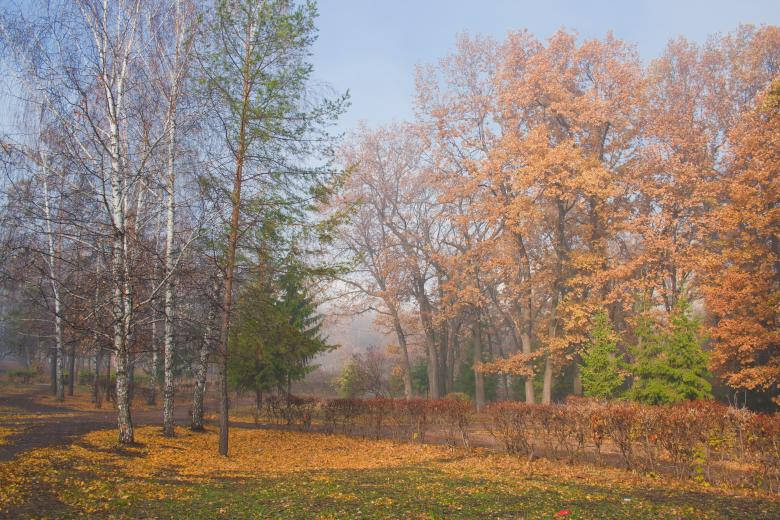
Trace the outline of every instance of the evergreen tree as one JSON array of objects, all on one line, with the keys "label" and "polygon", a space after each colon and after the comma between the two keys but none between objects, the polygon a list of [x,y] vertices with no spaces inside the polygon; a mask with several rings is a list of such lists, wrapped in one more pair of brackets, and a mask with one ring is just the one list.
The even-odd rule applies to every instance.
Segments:
[{"label": "evergreen tree", "polygon": [[586,396],[602,399],[609,399],[618,396],[620,389],[624,382],[625,377],[621,371],[621,360],[617,348],[616,334],[606,312],[602,310],[596,314],[590,333],[590,339],[582,356],[582,362],[580,366],[583,389]]},{"label": "evergreen tree", "polygon": [[253,391],[259,400],[261,393],[276,389],[288,391],[290,383],[306,376],[312,368],[310,362],[316,354],[334,348],[325,341],[320,332],[322,317],[301,283],[302,279],[296,273],[282,277],[283,285],[278,296],[271,293],[264,287],[257,285],[246,289],[239,299],[237,307],[238,313],[229,344],[230,354],[228,368],[228,380],[233,388]]},{"label": "evergreen tree", "polygon": [[347,98],[323,99],[312,91],[311,49],[316,37],[316,6],[312,1],[298,2],[291,0],[215,0],[212,19],[201,52],[204,103],[210,108],[212,132],[221,140],[222,153],[230,157],[223,168],[215,168],[213,178],[202,181],[211,188],[219,206],[226,206],[227,239],[224,257],[224,283],[217,355],[219,361],[220,429],[219,453],[226,456],[228,452],[228,362],[234,287],[244,228],[254,220],[256,208],[299,206],[324,194],[331,172],[328,164],[318,166],[319,158],[329,154],[332,139],[326,131],[343,110]]},{"label": "evergreen tree", "polygon": [[712,398],[712,387],[708,380],[707,355],[702,349],[703,339],[700,333],[700,325],[697,319],[691,315],[690,304],[682,297],[676,305],[670,317],[670,330],[659,333],[655,324],[645,324],[639,336],[640,342],[635,351],[635,360],[633,365],[634,383],[631,390],[631,397],[637,401],[654,404],[673,403],[688,400]]}]

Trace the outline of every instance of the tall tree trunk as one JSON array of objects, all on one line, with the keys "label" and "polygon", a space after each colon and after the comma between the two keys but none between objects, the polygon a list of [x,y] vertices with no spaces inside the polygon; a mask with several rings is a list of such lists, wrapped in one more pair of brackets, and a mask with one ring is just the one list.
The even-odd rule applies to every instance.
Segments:
[{"label": "tall tree trunk", "polygon": [[[532,332],[532,307],[533,301],[531,289],[526,289],[523,298],[516,305],[515,317],[519,315],[520,320],[514,319],[514,324],[520,335],[521,347],[523,354],[530,355],[532,352],[531,336]],[[518,271],[518,283],[522,285],[523,283],[528,284],[531,280],[531,272],[530,261],[526,247],[524,238],[522,234],[515,232],[513,234],[517,254],[518,262],[520,268]],[[524,378],[525,402],[531,404],[535,403],[535,393],[533,375]]]},{"label": "tall tree trunk", "polygon": [[57,396],[57,374],[56,345],[50,348],[50,390],[53,396]]},{"label": "tall tree trunk", "polygon": [[473,367],[475,378],[475,398],[477,411],[481,411],[485,403],[484,376],[480,369],[482,361],[482,338],[480,318],[478,312],[474,318],[472,331],[474,344]]},{"label": "tall tree trunk", "polygon": [[220,426],[219,453],[226,457],[228,453],[228,389],[227,378],[229,329],[233,302],[233,286],[240,213],[241,194],[245,148],[246,116],[249,92],[248,78],[244,80],[244,105],[240,130],[239,146],[232,195],[232,210],[228,238],[222,318],[220,330],[219,353],[221,357],[219,367],[219,385],[220,403],[219,422]]},{"label": "tall tree trunk", "polygon": [[449,347],[448,320],[443,320],[442,324],[438,333],[439,345],[438,351],[439,355],[439,365],[438,370],[439,378],[439,392],[441,396],[447,395],[451,387],[447,383],[447,379],[446,375],[448,371],[447,369],[448,353]]},{"label": "tall tree trunk", "polygon": [[106,374],[105,386],[107,394],[107,398],[110,402],[113,398],[109,393],[109,390],[111,386],[111,365],[112,355],[113,355],[111,351],[109,351],[106,362],[107,371]]},{"label": "tall tree trunk", "polygon": [[243,180],[243,171],[247,150],[247,127],[249,120],[251,85],[252,48],[255,29],[254,19],[250,16],[246,28],[246,34],[244,52],[242,64],[242,98],[239,121],[239,130],[235,156],[236,164],[231,200],[232,206],[226,255],[223,309],[220,331],[218,350],[221,357],[219,367],[219,388],[220,400],[219,423],[220,427],[219,444],[219,453],[225,457],[228,453],[228,430],[229,426],[228,411],[229,402],[228,395],[227,369],[228,365],[228,344],[233,298],[233,286],[240,215],[241,197],[241,192]]},{"label": "tall tree trunk", "polygon": [[461,326],[460,320],[457,320],[455,324],[450,329],[450,333],[451,337],[449,342],[451,349],[451,359],[446,376],[449,382],[450,388],[454,388],[455,375],[461,362],[462,356],[462,347],[459,340],[458,333]]},{"label": "tall tree trunk", "polygon": [[102,407],[102,396],[100,390],[100,386],[101,382],[100,377],[100,373],[103,355],[103,351],[102,347],[98,346],[95,355],[95,369],[93,385],[93,401],[95,405],[98,409]]},{"label": "tall tree trunk", "polygon": [[419,277],[416,281],[416,288],[415,295],[418,302],[420,317],[425,334],[425,338],[427,349],[428,383],[430,399],[437,399],[441,397],[439,379],[441,375],[439,372],[439,365],[437,349],[437,339],[432,317],[432,307],[425,292],[424,282]]},{"label": "tall tree trunk", "polygon": [[130,349],[128,349],[128,393],[130,401],[134,399],[136,388],[135,367],[136,369],[136,354]]},{"label": "tall tree trunk", "polygon": [[[59,286],[57,263],[57,249],[55,245],[55,237],[52,223],[53,217],[50,205],[50,198],[48,180],[48,170],[47,159],[44,153],[43,162],[44,162],[43,173],[44,205],[48,243],[48,265],[54,305],[55,351],[54,355],[56,399],[63,402],[65,398],[64,377],[64,353],[62,322],[62,309]],[[61,241],[60,248],[61,253]]]},{"label": "tall tree trunk", "polygon": [[176,203],[175,196],[176,170],[175,160],[177,119],[177,106],[180,82],[180,70],[182,58],[182,42],[183,30],[180,9],[180,1],[175,1],[174,6],[174,29],[175,33],[174,58],[170,73],[170,85],[171,89],[167,114],[168,131],[167,150],[167,168],[166,189],[167,195],[166,218],[165,271],[165,307],[164,352],[164,383],[163,430],[165,436],[174,436],[173,402],[174,396],[173,363],[174,341],[173,333],[174,317],[174,278],[173,273],[174,267],[173,250],[175,227],[174,228]]},{"label": "tall tree trunk", "polygon": [[393,320],[394,327],[401,351],[402,355],[404,394],[407,400],[413,398],[413,392],[411,374],[411,366],[406,336],[403,330],[397,310],[395,306],[392,302],[388,302],[387,305],[390,310]]},{"label": "tall tree trunk", "polygon": [[430,399],[438,399],[442,396],[439,392],[439,386],[438,357],[435,343],[432,341],[427,341],[428,348],[427,351],[427,365],[429,396]]},{"label": "tall tree trunk", "polygon": [[153,301],[152,305],[155,309],[153,313],[151,328],[152,358],[150,385],[149,393],[147,397],[147,405],[155,405],[158,388],[161,385],[159,376],[160,366],[159,344],[157,340],[157,326],[158,314],[156,310],[156,305]]},{"label": "tall tree trunk", "polygon": [[[556,338],[560,330],[559,324],[558,307],[565,297],[565,273],[569,256],[569,251],[565,233],[565,220],[567,211],[563,199],[557,198],[555,202],[557,211],[555,226],[555,239],[554,248],[556,257],[555,270],[555,275],[551,305],[551,311],[549,330],[549,339]],[[543,396],[542,400],[543,404],[550,404],[552,391],[553,375],[552,353],[548,352],[545,358],[545,368],[544,373]]]},{"label": "tall tree trunk", "polygon": [[192,431],[203,431],[204,400],[208,365],[208,357],[211,349],[212,333],[212,324],[215,317],[213,307],[209,313],[208,320],[205,329],[198,360],[193,397],[191,425],[190,427]]},{"label": "tall tree trunk", "polygon": [[553,369],[551,357],[549,354],[545,358],[545,367],[544,372],[543,387],[542,404],[551,404],[552,385],[553,379]]},{"label": "tall tree trunk", "polygon": [[174,436],[173,400],[174,396],[173,363],[174,340],[173,335],[174,292],[173,275],[174,264],[173,253],[174,226],[175,210],[175,199],[174,194],[176,173],[174,161],[175,145],[175,117],[171,115],[168,154],[168,172],[166,189],[167,193],[166,224],[165,269],[165,301],[164,314],[165,318],[164,329],[164,383],[163,428],[164,436]]},{"label": "tall tree trunk", "polygon": [[130,444],[134,442],[134,434],[131,416],[128,381],[128,308],[126,274],[126,236],[123,185],[121,177],[119,131],[112,119],[111,125],[112,155],[112,169],[111,184],[112,198],[111,203],[114,226],[112,261],[113,293],[112,297],[113,325],[113,347],[116,357],[116,391],[117,421],[120,444]]},{"label": "tall tree trunk", "polygon": [[[531,312],[529,306],[524,306],[522,310],[523,320],[521,331],[522,352],[525,354],[531,354],[532,351],[530,330],[531,326]],[[531,404],[535,403],[535,394],[533,378],[534,377],[530,376],[525,378],[524,382],[525,398],[525,402]]]},{"label": "tall tree trunk", "polygon": [[583,388],[581,376],[579,367],[579,363],[577,359],[575,359],[574,364],[573,389],[573,394],[577,396],[583,396]]},{"label": "tall tree trunk", "polygon": [[117,422],[118,426],[120,443],[125,444],[130,444],[134,442],[134,433],[131,415],[128,379],[128,366],[129,362],[127,349],[123,348],[116,354],[116,394]]},{"label": "tall tree trunk", "polygon": [[76,356],[76,346],[75,341],[70,349],[69,360],[69,370],[68,391],[68,395],[73,396],[74,394],[74,388],[76,376],[76,366],[75,362]]}]

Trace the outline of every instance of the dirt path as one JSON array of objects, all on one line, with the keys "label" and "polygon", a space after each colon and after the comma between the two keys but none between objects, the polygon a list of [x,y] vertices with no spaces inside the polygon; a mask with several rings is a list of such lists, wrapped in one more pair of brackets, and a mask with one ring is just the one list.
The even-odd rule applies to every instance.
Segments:
[{"label": "dirt path", "polygon": [[[11,427],[20,431],[7,437],[4,443],[0,443],[0,461],[6,461],[33,449],[44,447],[69,445],[78,437],[93,431],[116,428],[116,412],[110,406],[102,410],[87,411],[70,408],[67,401],[61,406],[41,403],[36,399],[48,394],[48,386],[31,388],[29,392],[4,395],[0,394],[0,427]],[[133,412],[133,422],[135,426],[161,424],[161,410],[144,410]],[[188,424],[189,420],[187,407],[183,404],[175,409],[174,417],[177,424]]]}]

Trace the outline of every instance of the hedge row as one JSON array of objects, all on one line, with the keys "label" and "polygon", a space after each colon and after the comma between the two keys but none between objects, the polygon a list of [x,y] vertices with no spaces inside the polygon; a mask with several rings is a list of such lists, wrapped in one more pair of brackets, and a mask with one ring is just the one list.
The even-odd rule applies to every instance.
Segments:
[{"label": "hedge row", "polygon": [[424,442],[425,436],[435,430],[444,436],[443,440],[451,444],[469,446],[468,428],[473,416],[472,406],[466,399],[456,398],[438,400],[377,398],[365,399],[334,399],[326,400],[272,395],[264,399],[262,413],[282,424],[310,429],[314,420],[329,432],[379,437],[388,436],[400,440]]},{"label": "hedge row", "polygon": [[574,400],[567,403],[547,406],[505,402],[492,405],[486,410],[486,426],[494,437],[502,443],[507,452],[530,456],[563,454],[572,459],[594,457],[602,461],[604,445],[609,444],[627,467],[648,472],[657,472],[662,466],[670,467],[677,476],[711,481],[732,479],[737,472],[734,463],[751,466],[753,472],[752,477],[772,489],[778,489],[780,482],[780,415],[755,414],[743,409],[730,408],[711,401],[700,401],[668,406],[650,406],[624,402],[602,403],[586,400]]},{"label": "hedge row", "polygon": [[469,447],[471,435],[480,430],[489,432],[508,453],[522,456],[577,459],[602,463],[619,461],[629,468],[650,473],[667,470],[680,477],[715,482],[749,478],[751,485],[763,485],[772,490],[780,490],[780,414],[766,415],[726,406],[710,401],[700,401],[668,406],[652,406],[621,402],[602,403],[586,399],[572,399],[562,404],[546,405],[505,402],[494,403],[478,414],[469,401],[459,398],[436,400],[414,399],[306,399],[273,395],[263,401],[264,413],[281,423],[310,430],[315,422],[327,431],[423,442],[426,438]]}]

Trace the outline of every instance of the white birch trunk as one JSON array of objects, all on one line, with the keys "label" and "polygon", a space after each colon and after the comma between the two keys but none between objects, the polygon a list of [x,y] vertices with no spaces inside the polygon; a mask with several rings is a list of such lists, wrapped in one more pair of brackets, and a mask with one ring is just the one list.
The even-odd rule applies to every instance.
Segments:
[{"label": "white birch trunk", "polygon": [[197,366],[192,408],[191,430],[196,431],[203,431],[204,400],[208,365],[208,358],[212,347],[213,323],[215,316],[214,308],[212,307],[209,312],[199,355],[199,361]]},{"label": "white birch trunk", "polygon": [[58,280],[54,234],[52,223],[52,215],[49,198],[48,173],[46,166],[43,169],[44,199],[44,211],[46,223],[48,239],[48,249],[49,257],[47,262],[49,269],[50,282],[52,287],[54,306],[55,340],[55,384],[57,400],[64,401],[65,397],[64,372],[63,373],[64,357],[62,323],[61,312],[62,308]]},{"label": "white birch trunk", "polygon": [[180,3],[176,0],[174,6],[174,29],[175,33],[174,52],[174,58],[170,73],[171,87],[167,117],[168,140],[167,144],[166,209],[165,278],[164,305],[164,380],[163,431],[166,436],[174,436],[174,417],[173,413],[174,387],[173,372],[174,334],[174,278],[173,274],[174,266],[173,250],[175,227],[175,210],[176,206],[175,195],[176,172],[175,163],[176,141],[176,113],[179,90],[181,63],[182,21],[180,15]]}]

